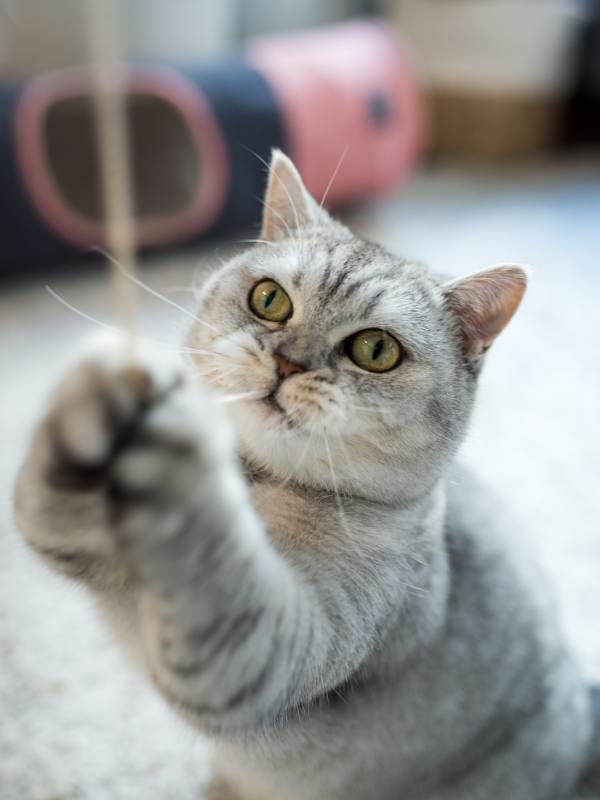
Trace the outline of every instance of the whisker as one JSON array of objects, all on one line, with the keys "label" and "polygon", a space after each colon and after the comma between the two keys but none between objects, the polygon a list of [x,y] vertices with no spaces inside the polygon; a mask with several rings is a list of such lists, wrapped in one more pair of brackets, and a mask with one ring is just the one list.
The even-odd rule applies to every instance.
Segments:
[{"label": "whisker", "polygon": [[[346,537],[345,541],[349,544],[356,555],[360,560],[361,567],[364,569],[371,558],[376,561],[373,556],[379,555],[377,548],[369,546],[366,541],[361,541],[360,546],[357,541],[349,525],[343,506],[333,465],[331,450],[326,436],[322,439],[324,443],[330,470],[334,494],[339,518]],[[356,571],[356,580],[361,580],[358,571]]]},{"label": "whisker", "polygon": [[314,433],[314,428],[310,432],[307,443],[300,456],[296,464],[292,469],[289,474],[280,485],[280,488],[284,488],[294,476],[299,468],[303,465],[312,441]]},{"label": "whisker", "polygon": [[344,160],[349,150],[350,145],[346,145],[339,160],[335,169],[328,183],[319,205],[319,211],[322,211],[325,202],[331,188],[336,178]]},{"label": "whisker", "polygon": [[377,569],[377,563],[381,558],[381,551],[377,546],[373,546],[364,538],[358,543],[348,523],[339,491],[339,488],[333,465],[333,461],[329,444],[327,437],[323,438],[327,456],[338,513],[341,522],[348,541],[361,561],[361,566],[364,568]]},{"label": "whisker", "polygon": [[359,477],[356,472],[351,460],[350,455],[348,451],[344,442],[341,434],[337,434],[336,438],[340,452],[343,456],[347,466],[350,475],[357,481],[359,481]]},{"label": "whisker", "polygon": [[184,307],[169,298],[166,297],[136,277],[132,275],[110,254],[100,247],[96,247],[95,249],[102,254],[128,278],[132,282],[150,294],[160,300],[175,308],[192,319],[213,331],[218,332],[214,326],[201,319]]},{"label": "whisker", "polygon": [[276,246],[276,242],[269,241],[264,239],[256,238],[251,238],[247,239],[242,239],[238,240],[239,243],[256,244],[262,244],[274,247]]},{"label": "whisker", "polygon": [[114,331],[120,330],[114,325],[112,325],[97,319],[77,308],[60,295],[47,284],[45,288],[51,296],[75,314],[92,323],[109,330]]},{"label": "whisker", "polygon": [[187,345],[179,348],[182,353],[208,355],[218,357],[224,357],[216,351],[197,348],[192,347]]},{"label": "whisker", "polygon": [[261,392],[257,391],[252,391],[254,392],[249,392],[237,394],[220,396],[218,399],[220,403],[227,404],[237,402],[248,399],[261,397],[265,395]]},{"label": "whisker", "polygon": [[[274,173],[272,166],[257,153],[250,148],[245,147],[248,151],[256,157],[263,165],[267,167],[268,173],[270,175],[274,175],[277,179],[284,190],[287,196],[293,211],[297,230],[301,228],[297,211],[297,210],[290,193],[285,183],[275,171]],[[286,224],[287,231],[289,231],[289,229]],[[283,219],[279,214],[281,220]]]},{"label": "whisker", "polygon": [[208,385],[213,384],[241,370],[240,365],[231,365],[228,369],[221,370],[215,365],[206,369],[199,369],[197,365],[193,365],[192,370],[193,375],[200,375],[203,379],[202,383]]},{"label": "whisker", "polygon": [[[76,307],[59,294],[47,284],[45,288],[51,296],[69,310],[78,316],[98,326],[115,333],[121,332],[121,329],[117,326],[98,319]],[[213,351],[194,349],[190,351],[188,348],[183,348],[178,345],[143,335],[136,334],[136,338],[141,341],[156,345],[168,350],[182,354],[189,352],[193,352],[210,356],[217,355]]]},{"label": "whisker", "polygon": [[284,217],[263,199],[256,196],[255,195],[255,199],[260,202],[263,207],[267,209],[279,219],[283,224],[286,230],[289,239],[293,240],[296,238],[293,231],[292,231]]},{"label": "whisker", "polygon": [[330,447],[327,437],[324,435],[323,440],[331,474],[332,486],[340,514],[340,517],[343,522],[343,526],[346,530],[349,536],[351,536],[343,509],[339,492],[337,479],[334,470]]},{"label": "whisker", "polygon": [[238,368],[235,367],[230,369],[223,372],[219,372],[213,369],[209,372],[205,373],[198,373],[206,377],[211,377],[211,380],[204,381],[207,385],[211,385],[219,381],[224,379],[237,372],[239,372]]}]

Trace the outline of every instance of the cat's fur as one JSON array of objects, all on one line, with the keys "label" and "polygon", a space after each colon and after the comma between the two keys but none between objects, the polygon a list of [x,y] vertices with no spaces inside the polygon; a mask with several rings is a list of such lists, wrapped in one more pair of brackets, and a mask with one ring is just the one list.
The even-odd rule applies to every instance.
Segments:
[{"label": "cat's fur", "polygon": [[[18,522],[30,544],[61,572],[86,582],[132,657],[142,664],[167,700],[220,744],[214,798],[257,800],[559,800],[572,796],[588,756],[592,727],[590,700],[557,628],[542,582],[519,550],[509,546],[483,491],[461,472],[447,483],[452,461],[467,426],[484,353],[515,311],[525,287],[525,274],[517,267],[498,268],[449,284],[353,235],[310,199],[290,161],[276,153],[267,192],[263,240],[213,275],[202,291],[185,371],[155,354],[140,352],[138,371],[126,370],[120,345],[103,345],[78,364],[60,385],[38,429],[18,481],[15,504]],[[408,355],[398,368],[382,375],[364,372],[349,361],[341,343],[353,332],[369,327],[389,329],[404,345]],[[275,279],[291,296],[295,313],[283,327],[255,319],[246,304],[250,288],[264,277]],[[278,377],[275,355],[305,368],[284,379]]]}]

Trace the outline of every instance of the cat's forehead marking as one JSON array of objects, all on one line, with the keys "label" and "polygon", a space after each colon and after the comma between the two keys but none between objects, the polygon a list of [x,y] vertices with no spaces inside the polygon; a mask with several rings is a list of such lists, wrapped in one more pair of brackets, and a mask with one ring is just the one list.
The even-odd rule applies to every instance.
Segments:
[{"label": "cat's forehead marking", "polygon": [[359,313],[364,318],[369,317],[373,312],[385,294],[385,289],[382,288],[375,292],[370,298],[366,298],[362,304]]},{"label": "cat's forehead marking", "polygon": [[296,309],[296,324],[311,324],[313,330],[326,330],[339,325],[370,324],[374,327],[397,328],[401,318],[406,322],[414,318],[418,308],[422,311],[429,303],[418,266],[394,257],[378,245],[355,238],[349,239],[336,232],[325,232],[318,229],[308,234],[283,241],[277,251],[269,250],[249,268],[256,277],[263,275],[278,281],[290,294]]},{"label": "cat's forehead marking", "polygon": [[365,288],[368,281],[378,276],[372,274],[370,270],[377,269],[381,276],[389,277],[390,270],[381,269],[381,250],[375,245],[356,240],[351,242],[338,243],[327,251],[327,258],[325,263],[321,263],[322,274],[319,289],[323,302],[340,301],[347,300],[360,289]]},{"label": "cat's forehead marking", "polygon": [[292,285],[295,289],[299,289],[301,285],[302,281],[303,273],[301,269],[299,269],[292,275],[291,282],[292,280]]}]

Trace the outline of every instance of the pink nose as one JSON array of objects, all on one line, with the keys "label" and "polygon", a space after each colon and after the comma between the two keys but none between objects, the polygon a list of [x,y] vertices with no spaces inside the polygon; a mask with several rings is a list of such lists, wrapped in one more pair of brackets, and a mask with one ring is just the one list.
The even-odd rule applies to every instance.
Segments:
[{"label": "pink nose", "polygon": [[301,373],[305,371],[304,367],[291,361],[279,354],[275,353],[273,356],[277,366],[277,370],[280,378],[284,379],[296,373]]}]

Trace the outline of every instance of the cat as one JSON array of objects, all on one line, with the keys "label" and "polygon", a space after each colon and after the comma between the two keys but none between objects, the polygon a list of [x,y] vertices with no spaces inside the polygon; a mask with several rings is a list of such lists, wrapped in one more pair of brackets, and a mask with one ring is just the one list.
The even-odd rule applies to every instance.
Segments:
[{"label": "cat", "polygon": [[556,800],[572,797],[590,761],[595,732],[591,698],[566,647],[542,581],[521,551],[508,543],[497,510],[482,487],[453,463],[471,415],[478,378],[489,347],[516,311],[526,287],[526,273],[519,266],[500,266],[449,282],[356,237],[311,198],[290,159],[275,150],[267,184],[261,239],[209,277],[201,292],[182,364],[139,344],[136,366],[131,366],[119,339],[96,344],[61,381],[35,433],[15,489],[15,517],[28,543],[59,572],[86,583],[128,654],[144,669],[169,704],[217,742],[216,777],[208,795],[215,800]]}]

